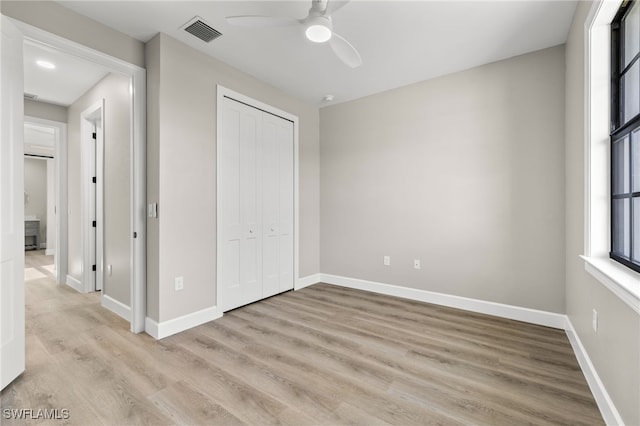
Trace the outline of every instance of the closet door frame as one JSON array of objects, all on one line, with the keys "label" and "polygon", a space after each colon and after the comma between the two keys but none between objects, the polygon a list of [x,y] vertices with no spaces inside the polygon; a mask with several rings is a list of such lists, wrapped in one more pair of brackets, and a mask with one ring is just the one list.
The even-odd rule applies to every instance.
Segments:
[{"label": "closet door frame", "polygon": [[269,105],[220,85],[217,85],[216,139],[216,254],[216,305],[219,309],[223,306],[221,302],[223,297],[222,286],[218,285],[220,281],[220,255],[223,242],[221,238],[219,218],[222,209],[217,197],[221,192],[219,175],[221,156],[217,142],[221,137],[221,127],[224,99],[228,98],[265,112],[281,117],[293,123],[293,192],[294,224],[293,228],[294,236],[293,241],[294,245],[293,254],[293,273],[294,289],[297,288],[299,265],[299,120],[297,116]]}]

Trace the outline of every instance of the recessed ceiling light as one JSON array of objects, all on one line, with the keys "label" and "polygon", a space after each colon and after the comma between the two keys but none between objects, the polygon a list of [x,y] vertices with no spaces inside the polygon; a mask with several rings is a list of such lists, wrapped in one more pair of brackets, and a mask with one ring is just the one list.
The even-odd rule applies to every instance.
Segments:
[{"label": "recessed ceiling light", "polygon": [[55,64],[52,63],[44,60],[39,60],[35,63],[39,66],[46,69],[54,69],[56,68]]},{"label": "recessed ceiling light", "polygon": [[323,97],[323,102],[330,102],[334,100],[334,96],[330,94],[328,94]]}]

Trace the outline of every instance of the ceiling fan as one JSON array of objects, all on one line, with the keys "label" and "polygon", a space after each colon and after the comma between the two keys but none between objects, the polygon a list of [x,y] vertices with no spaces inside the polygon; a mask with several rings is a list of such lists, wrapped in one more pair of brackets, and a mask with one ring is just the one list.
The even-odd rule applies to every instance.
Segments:
[{"label": "ceiling fan", "polygon": [[349,2],[347,1],[319,0],[312,0],[312,4],[308,14],[304,19],[298,19],[283,17],[262,16],[256,15],[230,16],[226,17],[227,22],[232,25],[252,27],[263,27],[286,26],[300,25],[304,28],[306,37],[311,41],[318,43],[323,43],[328,42],[335,54],[340,59],[347,65],[352,68],[358,67],[362,64],[362,60],[357,50],[345,39],[333,31],[331,15]]}]

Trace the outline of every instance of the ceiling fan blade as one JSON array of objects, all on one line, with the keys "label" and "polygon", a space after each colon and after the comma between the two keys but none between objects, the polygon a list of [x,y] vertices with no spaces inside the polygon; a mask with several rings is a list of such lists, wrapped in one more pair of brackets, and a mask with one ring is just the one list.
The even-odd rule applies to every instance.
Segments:
[{"label": "ceiling fan blade", "polygon": [[244,15],[242,16],[230,16],[226,17],[227,22],[232,25],[250,27],[268,27],[287,26],[299,24],[299,20],[291,18],[277,17],[253,15]]},{"label": "ceiling fan blade", "polygon": [[350,0],[328,0],[328,1],[324,14],[325,16],[333,14],[335,12],[343,7],[347,4],[348,4]]},{"label": "ceiling fan blade", "polygon": [[347,65],[352,68],[356,68],[362,65],[362,60],[357,50],[345,39],[334,32],[329,42],[333,51],[336,55],[340,59]]}]

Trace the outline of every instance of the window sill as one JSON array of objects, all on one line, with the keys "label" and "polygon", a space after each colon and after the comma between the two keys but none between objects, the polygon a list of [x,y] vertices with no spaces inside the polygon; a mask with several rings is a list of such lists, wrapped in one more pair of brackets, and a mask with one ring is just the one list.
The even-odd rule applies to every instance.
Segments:
[{"label": "window sill", "polygon": [[615,294],[619,298],[631,307],[636,313],[640,314],[640,274],[608,258],[580,256],[585,261],[585,270],[593,276]]}]

